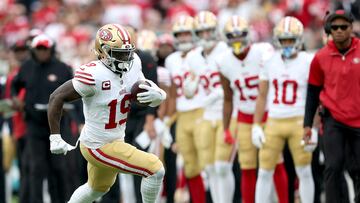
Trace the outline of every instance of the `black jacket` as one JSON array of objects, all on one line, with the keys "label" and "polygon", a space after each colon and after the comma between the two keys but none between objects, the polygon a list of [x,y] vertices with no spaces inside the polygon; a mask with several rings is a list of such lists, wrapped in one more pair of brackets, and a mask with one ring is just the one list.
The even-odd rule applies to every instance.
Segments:
[{"label": "black jacket", "polygon": [[17,95],[21,88],[25,88],[26,92],[25,101],[25,121],[35,123],[42,125],[48,125],[46,109],[40,109],[35,107],[39,106],[46,106],[48,103],[50,95],[54,90],[73,77],[72,71],[70,67],[57,59],[58,58],[52,57],[50,61],[46,63],[40,63],[32,58],[23,63],[18,74],[15,77],[12,83],[12,95]]}]

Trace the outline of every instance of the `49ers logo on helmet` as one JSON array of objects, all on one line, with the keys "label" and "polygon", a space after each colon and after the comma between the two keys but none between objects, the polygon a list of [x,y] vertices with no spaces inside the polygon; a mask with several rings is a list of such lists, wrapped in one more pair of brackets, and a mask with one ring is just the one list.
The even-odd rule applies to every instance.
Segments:
[{"label": "49ers logo on helmet", "polygon": [[113,37],[110,31],[105,29],[103,29],[99,31],[99,35],[100,39],[104,41],[108,41],[112,40]]}]

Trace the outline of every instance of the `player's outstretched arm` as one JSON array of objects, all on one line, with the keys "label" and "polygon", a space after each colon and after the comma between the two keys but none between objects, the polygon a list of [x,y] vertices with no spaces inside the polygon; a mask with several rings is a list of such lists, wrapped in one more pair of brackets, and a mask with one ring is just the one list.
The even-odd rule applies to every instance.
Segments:
[{"label": "player's outstretched arm", "polygon": [[48,110],[47,114],[48,116],[48,120],[51,134],[60,134],[60,121],[62,114],[63,106],[65,102],[70,102],[81,98],[81,97],[76,91],[74,88],[71,80],[69,80],[55,90],[50,96]]}]

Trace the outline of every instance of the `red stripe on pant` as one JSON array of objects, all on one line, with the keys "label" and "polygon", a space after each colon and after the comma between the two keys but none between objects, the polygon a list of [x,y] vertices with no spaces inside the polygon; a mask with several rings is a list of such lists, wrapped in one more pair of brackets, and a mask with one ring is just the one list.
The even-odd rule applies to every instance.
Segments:
[{"label": "red stripe on pant", "polygon": [[105,164],[106,165],[122,170],[122,171],[137,175],[144,177],[146,177],[145,175],[137,172],[128,170],[121,167],[115,165],[111,163],[109,163],[101,159],[94,154],[91,150],[92,149],[88,149],[89,153],[97,160],[100,162]]}]

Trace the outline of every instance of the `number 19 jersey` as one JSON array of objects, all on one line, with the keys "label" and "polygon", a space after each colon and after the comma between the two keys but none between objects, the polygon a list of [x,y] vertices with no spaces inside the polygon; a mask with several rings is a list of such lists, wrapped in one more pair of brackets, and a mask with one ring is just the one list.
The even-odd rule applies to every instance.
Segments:
[{"label": "number 19 jersey", "polygon": [[82,96],[83,106],[83,111],[85,119],[85,124],[80,136],[80,140],[86,147],[95,149],[100,147],[115,140],[123,140],[125,135],[125,127],[128,113],[130,109],[130,99],[132,85],[137,81],[144,78],[141,68],[141,62],[138,56],[136,55],[131,69],[121,78],[110,70],[100,61],[94,61],[82,66],[75,71],[75,75],[72,81],[75,90]]}]

